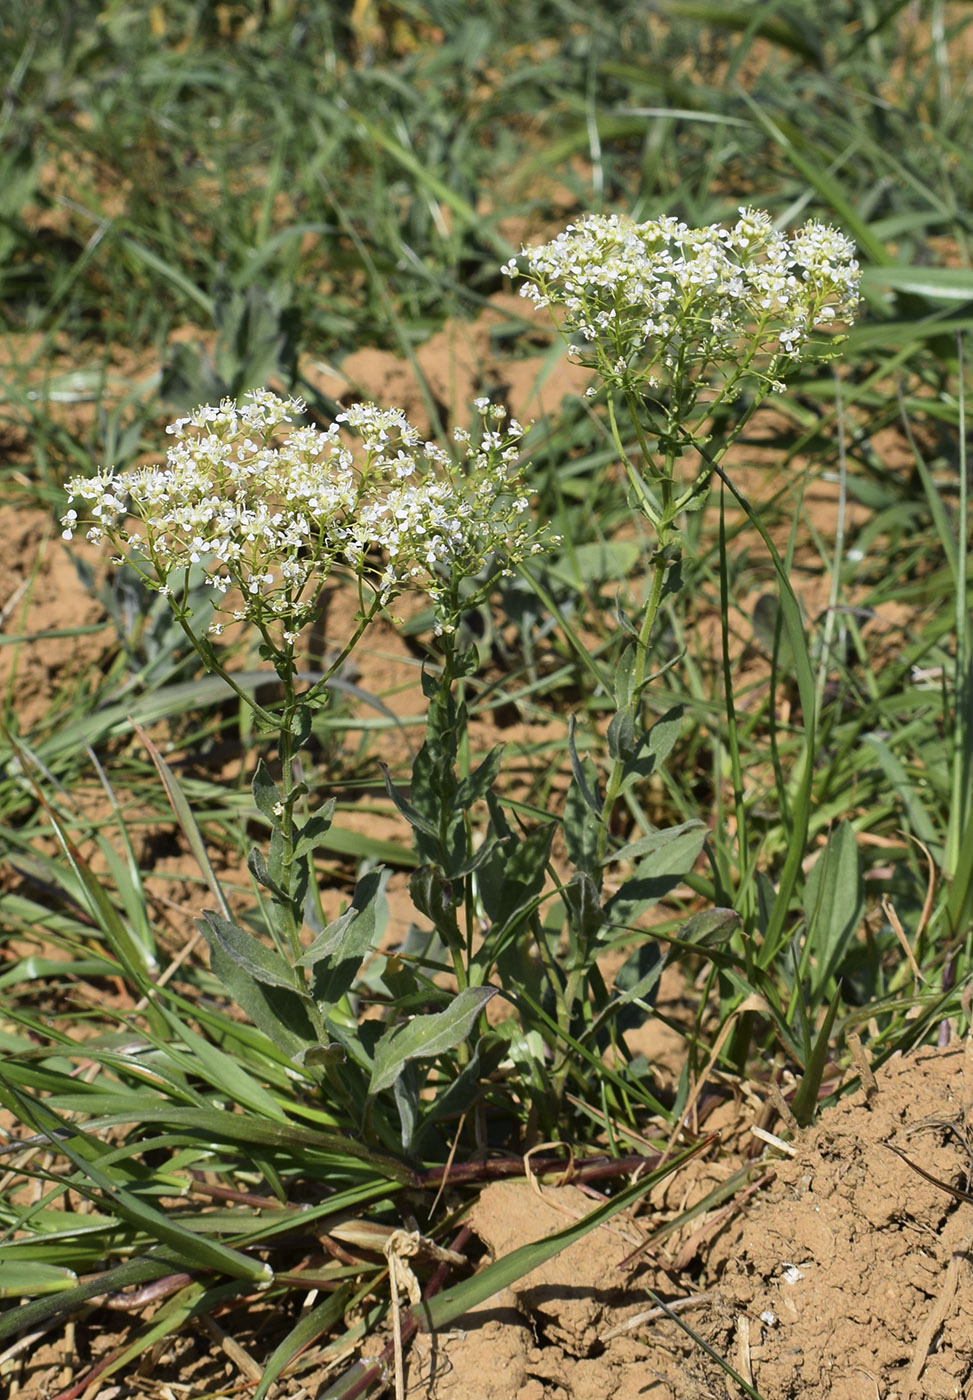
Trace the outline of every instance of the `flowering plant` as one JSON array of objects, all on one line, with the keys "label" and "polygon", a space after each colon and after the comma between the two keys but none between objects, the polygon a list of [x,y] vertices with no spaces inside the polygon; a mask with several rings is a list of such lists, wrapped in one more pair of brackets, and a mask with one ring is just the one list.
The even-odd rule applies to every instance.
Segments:
[{"label": "flowering plant", "polygon": [[[455,456],[421,436],[400,410],[357,403],[324,430],[297,422],[306,405],[264,390],[246,395],[245,402],[203,406],[172,424],[166,463],[121,474],[110,469],[68,482],[69,508],[62,522],[66,541],[80,528],[92,542],[108,541],[117,552],[113,562],[136,570],[148,588],[162,594],[208,669],[219,674],[277,739],[278,781],[260,759],[251,785],[255,806],[272,828],[268,853],[253,848],[247,865],[271,904],[260,922],[272,935],[274,950],[231,917],[226,903],[200,920],[220,982],[275,1043],[309,1076],[328,1075],[334,1095],[356,1116],[368,1098],[393,1084],[408,1061],[463,1045],[493,988],[471,984],[467,956],[451,946],[460,994],[451,999],[430,984],[415,995],[447,1008],[404,1027],[393,1022],[370,1054],[346,998],[365,958],[371,955],[384,894],[382,871],[366,870],[344,915],[322,928],[314,897],[314,853],[327,839],[335,801],[309,812],[298,757],[310,734],[312,708],[326,701],[328,684],[376,616],[405,590],[420,590],[432,603],[443,659],[439,681],[424,678],[438,753],[430,760],[428,742],[418,760],[410,814],[454,804],[438,826],[453,853],[464,803],[451,774],[466,710],[453,696],[472,660],[458,655],[454,638],[460,616],[487,597],[497,577],[551,545],[554,537],[531,522],[521,460],[522,426],[484,398],[476,400],[479,430],[454,433]],[[202,566],[224,618],[208,630],[219,637],[229,619],[253,627],[282,685],[278,707],[267,710],[238,681],[193,615],[191,581]],[[360,605],[355,627],[323,676],[301,691],[295,657],[301,632],[314,616],[322,585],[336,569],[356,580]],[[443,843],[431,842],[430,853],[445,860]]]},{"label": "flowering plant", "polygon": [[[644,914],[666,888],[689,874],[705,843],[705,826],[694,820],[660,832],[644,821],[642,839],[623,844],[614,833],[616,808],[661,768],[682,727],[679,706],[652,724],[645,705],[656,624],[666,598],[682,587],[682,517],[701,506],[714,473],[728,485],[764,539],[779,570],[782,614],[797,655],[804,645],[798,606],[767,531],[720,469],[721,460],[768,394],[781,392],[806,359],[835,354],[836,337],[823,334],[852,321],[858,300],[859,270],[852,241],[835,229],[810,221],[789,238],[774,229],[769,214],[744,208],[735,224],[694,229],[670,216],[641,224],[618,214],[588,216],[540,247],[527,247],[502,270],[523,282],[520,293],[538,308],[549,308],[573,360],[595,372],[603,387],[612,436],[636,505],[653,527],[656,539],[641,609],[631,619],[618,610],[625,641],[612,676],[599,677],[615,704],[607,732],[609,762],[604,775],[570,743],[574,781],[565,818],[565,836],[579,869],[563,892],[569,930],[563,975],[556,998],[565,1043],[584,1040],[586,1024],[604,1025],[612,1003],[590,1004],[598,956],[613,940],[632,939]],[[800,800],[804,830],[796,830],[764,936],[763,966],[777,955],[804,846],[809,802]],[[651,1000],[664,961],[644,934],[616,980],[616,1012],[635,996]],[[741,912],[748,935],[757,932],[752,890],[743,889],[737,911],[715,909],[681,930],[682,941],[733,933]],[[814,692],[799,673],[806,740],[799,790],[805,798],[813,765]],[[554,1071],[552,1098],[557,1100],[575,1069],[567,1052]],[[747,837],[742,777],[734,774],[741,849]],[[611,895],[605,878],[617,879],[618,861],[635,867]],[[754,940],[741,937],[738,952],[752,972]],[[694,459],[682,480],[676,466],[687,455]],[[624,433],[620,413],[627,414],[631,432]]]},{"label": "flowering plant", "polygon": [[[616,1085],[620,1098],[650,1102],[636,1079],[605,1067],[626,1053],[617,1029],[653,996],[665,960],[641,929],[647,911],[689,875],[704,845],[706,824],[695,819],[625,842],[615,832],[616,803],[635,803],[639,785],[657,777],[681,732],[678,706],[651,723],[645,704],[655,627],[666,596],[680,586],[681,515],[703,504],[705,485],[759,403],[821,349],[821,332],[853,316],[859,275],[851,242],[834,230],[810,222],[790,240],[773,230],[768,215],[747,210],[731,228],[690,229],[670,218],[639,225],[615,215],[588,218],[505,269],[525,278],[524,296],[554,311],[573,357],[601,377],[614,441],[639,506],[656,531],[645,598],[636,618],[619,615],[625,640],[612,674],[598,676],[613,705],[605,774],[569,740],[573,779],[560,826],[573,873],[550,884],[555,821],[519,829],[496,796],[501,750],[470,764],[467,697],[476,655],[460,650],[458,624],[464,610],[483,600],[499,573],[526,565],[555,539],[529,520],[519,424],[481,398],[477,433],[456,432],[455,455],[422,438],[400,411],[359,403],[324,429],[297,423],[305,405],[264,391],[201,409],[173,424],[165,465],[71,480],[65,538],[84,526],[164,597],[199,653],[278,735],[279,781],[260,760],[253,781],[254,804],[272,828],[269,853],[252,850],[248,866],[272,905],[259,924],[270,931],[275,950],[223,911],[206,913],[201,924],[221,983],[303,1073],[327,1078],[337,1102],[390,1146],[397,1135],[374,1100],[392,1088],[401,1145],[412,1152],[447,1104],[462,1114],[484,1093],[487,1076],[505,1074],[544,1131],[555,1133],[568,1082],[584,1087],[588,1061]],[[297,759],[329,681],[376,616],[404,590],[420,590],[432,602],[440,655],[421,677],[428,722],[407,795],[386,779],[389,795],[413,829],[419,866],[409,882],[413,903],[429,924],[428,943],[363,974],[374,947],[384,880],[380,871],[365,870],[347,910],[327,927],[315,915],[313,853],[326,839],[335,804],[309,810]],[[253,626],[281,682],[282,700],[271,713],[243,691],[191,614],[190,571],[204,567],[225,618]],[[360,606],[355,627],[325,675],[299,691],[294,652],[326,579],[337,570],[356,581]],[[363,975],[391,998],[388,1024],[362,1031],[351,998]],[[732,936],[740,921],[736,910],[716,909],[687,922],[681,942]],[[606,949],[630,945],[637,944],[608,992],[596,964]],[[519,1015],[489,1028],[480,1012],[498,984]],[[772,916],[783,926],[791,889],[784,871]],[[687,482],[677,478],[676,463],[690,451],[699,459]],[[445,1008],[401,1021],[401,1009],[432,1004]],[[797,831],[789,861],[795,872],[805,845]],[[633,436],[623,436],[619,408],[628,412]],[[432,979],[451,972],[454,995]],[[810,732],[814,702],[802,692]]]}]

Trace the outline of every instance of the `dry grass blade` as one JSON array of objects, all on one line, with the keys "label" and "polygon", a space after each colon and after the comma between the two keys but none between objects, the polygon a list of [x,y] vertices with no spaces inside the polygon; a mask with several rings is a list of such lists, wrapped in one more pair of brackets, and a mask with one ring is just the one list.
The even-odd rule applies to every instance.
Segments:
[{"label": "dry grass blade", "polygon": [[886,1148],[901,1158],[913,1171],[933,1185],[946,1192],[958,1201],[973,1204],[973,1193],[955,1187],[931,1174],[917,1164],[901,1148],[889,1143],[884,1143]]}]

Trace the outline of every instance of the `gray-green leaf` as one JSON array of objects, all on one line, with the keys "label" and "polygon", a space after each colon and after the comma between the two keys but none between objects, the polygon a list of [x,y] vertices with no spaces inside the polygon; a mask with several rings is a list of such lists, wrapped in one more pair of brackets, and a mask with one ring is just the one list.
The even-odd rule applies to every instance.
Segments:
[{"label": "gray-green leaf", "polygon": [[264,945],[252,934],[212,911],[204,911],[200,925],[211,946],[216,943],[231,960],[257,982],[296,991],[298,985],[297,975],[280,954]]},{"label": "gray-green leaf", "polygon": [[435,1057],[461,1044],[468,1036],[484,1005],[496,993],[493,987],[470,987],[461,991],[444,1011],[415,1017],[405,1025],[390,1028],[376,1045],[369,1094],[377,1094],[394,1083],[403,1065],[414,1059]]}]

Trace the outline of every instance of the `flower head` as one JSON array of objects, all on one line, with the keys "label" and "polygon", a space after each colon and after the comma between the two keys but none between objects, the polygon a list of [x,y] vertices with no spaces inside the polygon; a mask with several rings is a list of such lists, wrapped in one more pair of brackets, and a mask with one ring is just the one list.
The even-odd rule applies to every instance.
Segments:
[{"label": "flower head", "polygon": [[837,321],[851,321],[858,301],[859,270],[852,241],[835,229],[810,221],[790,239],[774,230],[768,213],[743,208],[735,225],[694,229],[670,216],[640,224],[617,214],[588,216],[543,246],[522,249],[522,265],[508,264],[504,271],[525,277],[520,293],[539,307],[556,307],[572,358],[599,371],[606,383],[641,392],[657,383],[668,385],[683,416],[708,384],[719,396],[734,397],[748,376],[773,389],[811,348],[815,332]]},{"label": "flower head", "polygon": [[483,404],[480,435],[459,434],[459,461],[434,442],[425,442],[401,411],[361,403],[350,408],[325,429],[301,424],[304,403],[262,391],[248,395],[242,404],[204,405],[167,428],[172,439],[165,463],[119,475],[113,468],[68,482],[70,506],[62,521],[66,540],[82,525],[74,502],[85,502],[88,539],[110,541],[119,561],[141,569],[146,583],[181,607],[189,567],[201,563],[226,615],[256,624],[268,645],[289,650],[313,614],[322,583],[337,566],[352,571],[386,603],[405,588],[424,588],[438,607],[456,596],[457,581],[493,566],[506,567],[542,546],[529,518],[516,447],[523,430],[513,421],[501,432],[503,413]]}]

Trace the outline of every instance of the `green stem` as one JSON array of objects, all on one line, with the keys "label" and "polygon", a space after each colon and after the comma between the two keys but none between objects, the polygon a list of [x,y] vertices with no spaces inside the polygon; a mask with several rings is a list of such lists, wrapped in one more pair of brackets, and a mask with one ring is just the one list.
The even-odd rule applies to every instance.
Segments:
[{"label": "green stem", "polygon": [[[659,531],[661,545],[667,542],[662,537],[674,518],[673,499],[673,479],[675,456],[672,434],[670,430],[665,436],[666,444],[664,466],[656,478],[662,497],[662,511],[661,518],[653,521]],[[625,395],[627,408],[637,437],[642,458],[647,467],[652,465],[653,456],[642,423],[639,400],[632,390],[627,390]],[[632,475],[630,468],[630,480]]]},{"label": "green stem", "polygon": [[215,650],[210,644],[197,637],[182,610],[174,607],[172,611],[174,616],[208,671],[219,676],[226,684],[250,709],[259,720],[270,729],[276,728],[278,721],[277,717],[262,707],[256,700],[253,694],[243,689],[234,679],[232,673],[227,671],[218,660]]},{"label": "green stem", "polygon": [[[632,689],[635,706],[641,710],[641,695],[644,688],[651,635],[661,604],[666,574],[671,563],[662,544],[660,535],[660,545],[655,554],[650,592],[636,643],[636,658]],[[599,867],[603,864],[607,850],[611,815],[622,785],[625,773],[625,761],[620,757],[614,760],[606,786],[597,843],[597,861]]]},{"label": "green stem", "polygon": [[294,762],[297,756],[293,728],[295,719],[307,698],[295,695],[293,680],[293,668],[281,666],[279,673],[285,688],[285,701],[280,721],[278,748],[281,772],[282,811],[277,828],[282,842],[282,887],[286,898],[278,903],[282,934],[286,938],[295,961],[302,955],[301,932],[303,925],[303,910],[295,908],[293,856],[294,846]]},{"label": "green stem", "polygon": [[568,974],[563,991],[558,994],[556,1017],[559,1038],[565,1046],[564,1054],[560,1064],[554,1071],[551,1078],[552,1121],[557,1122],[560,1117],[560,1108],[567,1082],[572,1069],[571,1042],[570,1030],[577,998],[587,978],[587,967],[584,960],[580,960]]},{"label": "green stem", "polygon": [[[446,721],[436,720],[439,731],[436,743],[441,746],[447,735],[450,751],[445,755],[439,747],[438,762],[454,771],[460,748],[464,739],[462,717],[462,696],[458,707],[453,688],[456,683],[462,684],[462,679],[456,675],[456,647],[454,634],[446,630],[440,638],[443,662],[437,703]],[[469,970],[472,959],[472,927],[468,922],[466,939],[462,948],[458,942],[450,941],[449,952],[459,992],[465,990],[470,984]],[[451,812],[444,784],[438,808],[439,843],[445,857],[449,845]],[[469,1047],[465,1042],[457,1048],[459,1063],[465,1065],[469,1060]],[[453,610],[447,610],[447,616],[458,618],[460,614],[459,599],[455,597]],[[468,919],[472,904],[467,898],[466,909]]]},{"label": "green stem", "polygon": [[350,638],[323,675],[302,697],[304,704],[315,702],[320,694],[327,686],[333,676],[338,672],[350,655],[376,616],[386,604],[377,593],[366,607],[362,591],[362,584],[359,578],[359,601],[360,605],[356,627]]},{"label": "green stem", "polygon": [[[672,535],[672,526],[680,507],[674,500],[674,473],[677,448],[671,433],[663,434],[665,457],[661,470],[651,472],[661,494],[661,510],[651,496],[643,478],[630,461],[621,436],[614,405],[613,396],[609,393],[607,401],[613,440],[644,512],[656,529],[658,544],[654,557],[651,586],[638,637],[635,642],[636,654],[632,691],[634,704],[640,712],[652,633],[662,601],[666,574],[671,564],[668,548]],[[624,779],[625,761],[618,757],[614,762],[607,782],[597,843],[597,859],[600,867],[607,851],[611,815]],[[645,466],[652,468],[653,455],[643,425],[639,401],[633,390],[625,390],[625,400]]]},{"label": "green stem", "polygon": [[[607,402],[612,437],[621,462],[624,466],[630,482],[638,498],[641,509],[652,524],[658,528],[660,519],[658,508],[651,495],[642,476],[631,463],[622,440],[617,420],[613,397],[609,392]],[[632,415],[644,460],[647,464],[651,462],[651,454],[637,417],[633,411],[632,403],[628,401],[629,410]]]}]

